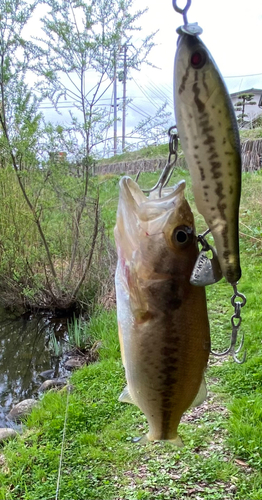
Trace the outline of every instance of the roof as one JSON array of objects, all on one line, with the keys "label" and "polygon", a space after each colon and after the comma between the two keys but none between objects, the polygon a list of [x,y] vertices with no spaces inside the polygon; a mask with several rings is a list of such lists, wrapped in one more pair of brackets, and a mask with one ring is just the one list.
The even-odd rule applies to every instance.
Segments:
[{"label": "roof", "polygon": [[244,93],[248,93],[252,94],[250,93],[257,94],[255,93],[262,94],[262,89],[250,88],[252,89],[243,90],[236,92],[230,94],[231,97],[237,96]]}]

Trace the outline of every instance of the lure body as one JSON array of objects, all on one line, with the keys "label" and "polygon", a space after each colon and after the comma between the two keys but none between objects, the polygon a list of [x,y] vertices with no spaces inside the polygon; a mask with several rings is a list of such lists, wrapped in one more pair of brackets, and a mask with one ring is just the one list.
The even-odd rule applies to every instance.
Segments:
[{"label": "lure body", "polygon": [[240,279],[241,275],[239,252],[239,207],[241,191],[241,155],[239,135],[234,109],[221,75],[210,53],[198,36],[186,34],[181,31],[175,59],[174,76],[174,96],[176,123],[181,143],[192,179],[194,196],[198,211],[202,214],[213,236],[215,243],[222,272],[229,283],[234,284]]},{"label": "lure body", "polygon": [[183,444],[177,433],[177,428],[182,415],[190,406],[199,404],[205,399],[206,393],[203,375],[207,364],[210,348],[209,324],[207,315],[205,289],[190,285],[189,279],[198,254],[197,240],[195,235],[193,215],[184,196],[185,181],[181,181],[169,194],[160,199],[153,197],[147,198],[133,180],[124,176],[120,182],[120,192],[115,237],[118,255],[116,279],[117,311],[121,352],[127,382],[127,386],[120,397],[120,401],[132,403],[139,407],[146,417],[149,425],[149,432],[143,441],[168,440],[178,445]]}]

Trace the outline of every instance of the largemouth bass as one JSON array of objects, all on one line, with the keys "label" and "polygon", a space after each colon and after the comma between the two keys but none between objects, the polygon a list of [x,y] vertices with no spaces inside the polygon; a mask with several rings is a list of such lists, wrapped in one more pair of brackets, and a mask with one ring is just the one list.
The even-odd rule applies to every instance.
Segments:
[{"label": "largemouth bass", "polygon": [[221,75],[210,53],[199,37],[183,33],[180,28],[180,34],[175,60],[174,75],[174,95],[176,123],[181,143],[193,182],[193,191],[197,208],[204,218],[213,235],[222,272],[229,283],[233,284],[237,282],[241,276],[239,252],[239,207],[241,191],[241,158],[239,134],[234,109]]},{"label": "largemouth bass", "polygon": [[120,401],[134,403],[145,415],[149,425],[149,431],[142,441],[169,440],[178,445],[182,444],[177,432],[177,428],[183,413],[192,405],[200,404],[206,397],[204,374],[210,350],[210,336],[206,305],[205,288],[192,286],[189,282],[192,270],[198,254],[193,215],[184,196],[185,181],[181,181],[169,194],[157,199],[146,197],[135,182],[130,177],[123,177],[120,182],[120,190],[115,237],[118,255],[116,278],[117,311],[121,352],[127,383],[126,387],[120,397]]}]

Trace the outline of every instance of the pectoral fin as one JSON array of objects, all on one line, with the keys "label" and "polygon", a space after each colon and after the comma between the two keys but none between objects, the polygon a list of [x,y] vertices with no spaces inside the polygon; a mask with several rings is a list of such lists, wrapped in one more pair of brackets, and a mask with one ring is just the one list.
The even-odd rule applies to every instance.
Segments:
[{"label": "pectoral fin", "polygon": [[124,402],[127,403],[136,405],[135,404],[135,403],[131,396],[129,392],[128,386],[126,386],[122,392],[118,399],[120,402]]},{"label": "pectoral fin", "polygon": [[122,328],[119,320],[118,322],[118,332],[120,348],[122,362],[124,367],[125,367],[125,357],[124,348],[123,337]]},{"label": "pectoral fin", "polygon": [[203,377],[197,394],[190,407],[195,407],[201,405],[205,400],[207,396],[207,394],[206,383],[204,377]]}]

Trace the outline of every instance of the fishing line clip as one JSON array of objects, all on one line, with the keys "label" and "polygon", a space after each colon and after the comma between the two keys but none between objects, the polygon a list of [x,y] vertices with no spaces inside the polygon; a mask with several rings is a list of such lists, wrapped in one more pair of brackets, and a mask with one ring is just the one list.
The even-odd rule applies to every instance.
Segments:
[{"label": "fishing line clip", "polygon": [[191,5],[191,0],[187,0],[186,6],[182,9],[178,7],[177,2],[177,0],[173,0],[173,7],[175,10],[177,12],[183,15],[184,24],[187,25],[188,25],[187,16],[187,12]]},{"label": "fishing line clip", "polygon": [[181,35],[181,34],[185,33],[194,36],[199,35],[203,32],[202,28],[197,24],[199,23],[188,23],[187,16],[187,12],[189,9],[191,5],[191,0],[187,0],[186,5],[182,10],[177,4],[177,0],[173,0],[173,6],[176,12],[177,12],[183,15],[184,25],[185,26],[182,26],[177,29],[177,33]]},{"label": "fishing line clip", "polygon": [[[156,184],[150,189],[142,189],[142,192],[149,194],[159,188],[159,198],[161,198],[162,190],[168,183],[173,173],[177,159],[178,138],[176,126],[171,126],[168,131],[169,141],[169,154],[167,162]],[[137,182],[141,171],[139,171],[134,181]],[[174,158],[171,162],[171,156],[174,155]]]},{"label": "fishing line clip", "polygon": [[[236,345],[238,332],[242,321],[241,314],[241,309],[245,306],[246,302],[246,298],[244,294],[238,292],[237,287],[237,283],[232,285],[234,292],[231,298],[231,303],[234,308],[235,312],[231,317],[231,323],[232,327],[231,340],[230,347],[222,353],[216,353],[211,350],[211,354],[215,356],[220,357],[224,356],[228,354],[232,356],[234,361],[239,364],[243,364],[246,359],[246,350],[244,353],[242,360],[238,359],[237,355],[243,347],[244,341],[244,334],[243,332],[239,347],[236,350],[235,347]],[[235,300],[237,297],[241,299],[241,302]]]}]

